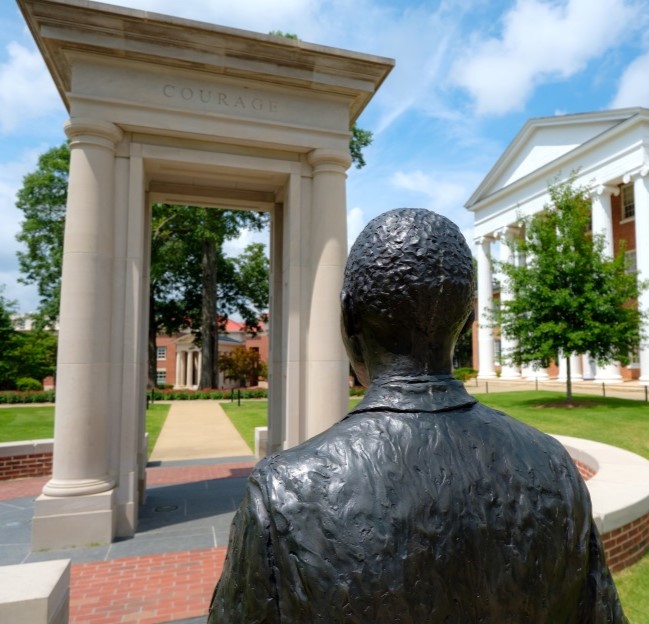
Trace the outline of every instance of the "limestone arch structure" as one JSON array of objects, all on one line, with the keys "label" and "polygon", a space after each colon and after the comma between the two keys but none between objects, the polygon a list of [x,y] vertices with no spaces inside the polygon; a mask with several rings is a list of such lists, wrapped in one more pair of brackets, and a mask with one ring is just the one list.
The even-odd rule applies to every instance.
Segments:
[{"label": "limestone arch structure", "polygon": [[154,201],[269,211],[271,218],[271,336],[269,440],[272,449],[291,446],[329,426],[346,412],[347,360],[340,340],[337,302],[346,251],[346,171],[349,166],[349,128],[392,68],[392,60],[81,0],[17,0],[71,116],[64,129],[70,141],[71,157],[62,282],[53,475],[35,504],[32,540],[33,549],[106,542],[136,532],[138,503],[145,489],[146,450],[144,432],[150,207]]}]

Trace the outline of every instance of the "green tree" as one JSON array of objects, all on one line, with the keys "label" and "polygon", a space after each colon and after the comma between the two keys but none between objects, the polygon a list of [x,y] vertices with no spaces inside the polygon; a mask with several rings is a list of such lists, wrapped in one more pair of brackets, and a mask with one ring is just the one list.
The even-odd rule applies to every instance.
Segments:
[{"label": "green tree", "polygon": [[[150,380],[155,380],[155,335],[164,329],[172,332],[183,326],[194,328],[202,347],[205,376],[202,385],[214,385],[218,375],[216,368],[216,331],[217,300],[221,292],[223,302],[219,313],[225,315],[236,312],[254,327],[256,311],[238,293],[237,265],[222,255],[223,242],[238,236],[242,228],[261,229],[268,223],[265,215],[246,211],[228,211],[182,206],[161,205],[154,207],[152,234],[150,320],[149,350]],[[36,317],[38,327],[53,327],[58,319],[65,219],[70,156],[69,145],[65,143],[49,150],[40,157],[36,170],[25,177],[17,198],[17,206],[25,215],[17,238],[26,248],[18,253],[23,283],[37,285],[40,301]],[[202,321],[200,312],[202,305],[204,314]],[[207,272],[200,270],[204,265]]]},{"label": "green tree", "polygon": [[242,387],[248,385],[254,385],[259,377],[262,367],[259,352],[255,350],[244,347],[237,347],[229,352],[221,355],[221,364],[226,378],[234,380]]},{"label": "green tree", "polygon": [[16,303],[8,300],[3,296],[4,286],[0,287],[0,390],[14,389],[17,375],[15,352],[17,340],[17,333],[14,329],[12,321],[12,315],[15,311]]},{"label": "green tree", "polygon": [[[155,336],[163,331],[171,334],[181,328],[191,328],[201,349],[202,363],[199,384],[201,388],[217,387],[218,383],[218,341],[219,319],[223,324],[231,314],[236,314],[242,318],[253,332],[257,330],[260,315],[268,309],[268,265],[257,278],[258,282],[266,282],[265,288],[252,288],[247,286],[252,268],[247,265],[258,257],[247,250],[241,260],[225,257],[222,247],[224,242],[239,235],[242,228],[260,230],[267,226],[266,214],[247,211],[228,211],[187,206],[158,205],[154,207],[153,220],[149,349],[150,379],[155,380]],[[239,275],[240,268],[249,271],[246,279]]]},{"label": "green tree", "polygon": [[53,327],[58,319],[60,296],[60,279],[62,263],[62,255],[70,153],[68,144],[64,142],[61,146],[50,149],[39,157],[36,170],[25,176],[22,186],[17,195],[16,207],[23,211],[24,217],[21,229],[17,236],[18,241],[23,243],[25,250],[18,252],[19,267],[22,275],[19,281],[25,284],[36,284],[40,300],[40,304],[36,319],[37,325]]},{"label": "green tree", "polygon": [[504,333],[515,340],[515,346],[510,356],[516,364],[530,364],[547,367],[552,359],[558,363],[560,355],[565,357],[567,366],[566,400],[572,400],[570,355],[588,353],[601,363],[613,360],[628,363],[630,354],[640,343],[641,315],[635,303],[644,284],[626,266],[623,248],[613,259],[605,255],[603,236],[590,234],[591,205],[586,188],[576,188],[569,182],[549,187],[551,203],[543,210],[525,221],[525,237],[512,241],[514,251],[526,258],[524,265],[500,264],[514,298],[502,303],[498,320]]},{"label": "green tree", "polygon": [[49,376],[55,376],[57,348],[57,335],[51,331],[37,326],[33,330],[16,332],[14,352],[16,375],[16,380],[20,378],[30,378],[40,381]]}]

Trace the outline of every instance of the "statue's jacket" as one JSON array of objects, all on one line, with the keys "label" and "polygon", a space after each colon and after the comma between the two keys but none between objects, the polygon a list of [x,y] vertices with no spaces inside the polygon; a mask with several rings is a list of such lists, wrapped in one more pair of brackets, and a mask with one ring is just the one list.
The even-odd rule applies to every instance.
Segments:
[{"label": "statue's jacket", "polygon": [[626,622],[593,520],[588,492],[569,455],[556,440],[504,414],[480,404],[466,392],[462,384],[446,377],[415,379],[391,379],[371,387],[363,401],[339,423],[303,444],[262,460],[250,474],[243,502],[233,521],[227,558],[211,604],[210,624],[402,623],[589,624]]}]

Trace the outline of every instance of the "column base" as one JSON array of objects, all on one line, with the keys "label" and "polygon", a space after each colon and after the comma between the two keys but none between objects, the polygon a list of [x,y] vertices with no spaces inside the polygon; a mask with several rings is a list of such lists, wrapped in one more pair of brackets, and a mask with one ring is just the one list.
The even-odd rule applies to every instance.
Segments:
[{"label": "column base", "polygon": [[479,372],[477,376],[478,381],[479,380],[488,380],[497,379],[498,377],[495,371],[489,371],[485,372]]},{"label": "column base", "polygon": [[115,537],[116,525],[116,490],[112,490],[96,494],[65,497],[51,497],[43,494],[36,499],[34,507],[34,515],[32,525],[32,550],[57,549],[93,545],[101,545],[111,543]]},{"label": "column base", "polygon": [[521,380],[521,374],[519,370],[512,368],[506,367],[501,371],[500,380]]}]

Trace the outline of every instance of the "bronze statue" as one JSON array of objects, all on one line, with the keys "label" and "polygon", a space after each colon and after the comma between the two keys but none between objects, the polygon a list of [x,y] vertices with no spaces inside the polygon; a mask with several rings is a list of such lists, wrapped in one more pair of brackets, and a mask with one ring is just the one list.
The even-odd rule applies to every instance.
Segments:
[{"label": "bronze statue", "polygon": [[458,335],[472,323],[473,277],[471,254],[458,228],[446,218],[426,210],[402,209],[383,214],[369,223],[350,251],[341,297],[343,338],[357,375],[369,389],[364,399],[342,421],[307,442],[262,460],[250,475],[244,500],[234,519],[224,571],[213,596],[209,619],[210,624],[339,623],[359,624],[492,623],[598,624],[626,622],[592,517],[588,492],[571,459],[559,443],[539,431],[477,402],[451,374],[451,357]]}]

